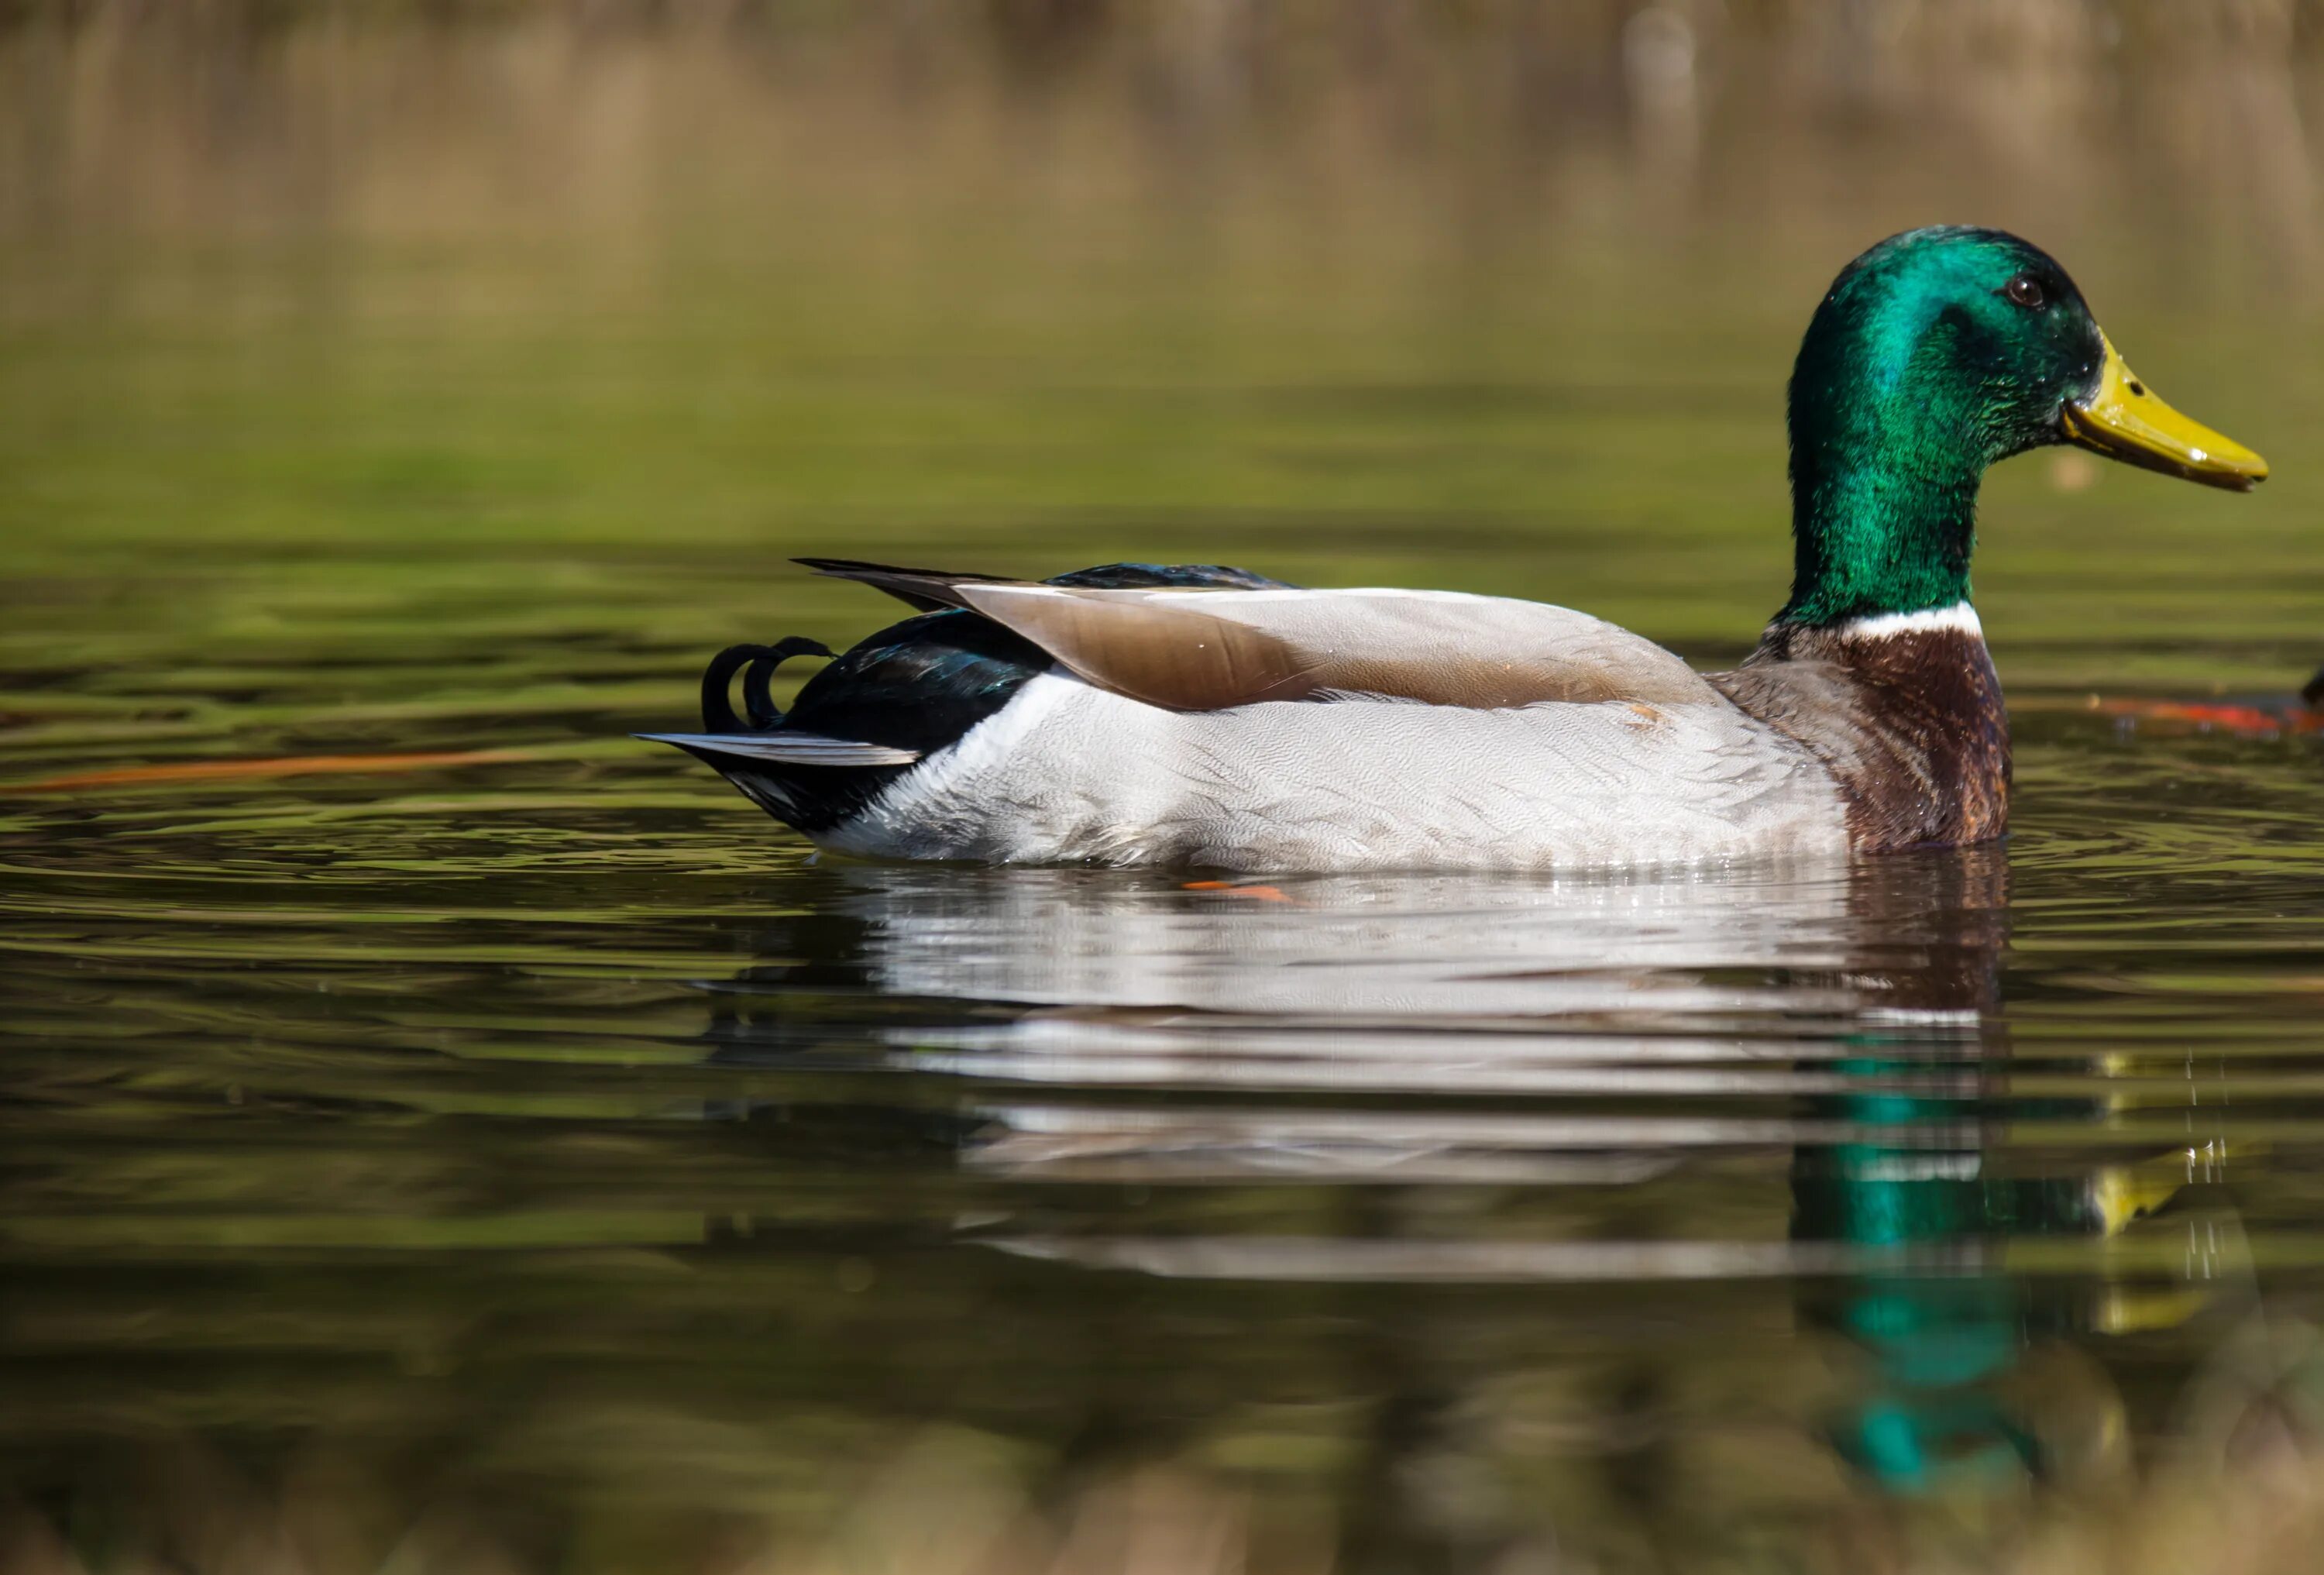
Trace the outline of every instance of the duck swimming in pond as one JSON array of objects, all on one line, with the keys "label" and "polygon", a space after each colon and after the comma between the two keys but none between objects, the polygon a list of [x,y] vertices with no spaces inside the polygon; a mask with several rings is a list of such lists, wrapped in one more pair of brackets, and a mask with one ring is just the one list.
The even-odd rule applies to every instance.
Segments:
[{"label": "duck swimming in pond", "polygon": [[[1298,589],[1239,568],[1118,564],[1031,582],[826,559],[799,561],[890,593],[919,611],[830,661],[779,715],[767,697],[770,676],[788,656],[831,654],[808,640],[732,648],[705,675],[703,733],[648,735],[693,752],[772,815],[828,850],[874,857],[1287,870],[1536,868],[1696,862],[1765,854],[1844,855],[1990,840],[2006,830],[2011,751],[2001,692],[1969,593],[1977,492],[1988,465],[2059,442],[2212,485],[2246,491],[2268,474],[2259,455],[2171,410],[2124,364],[2061,266],[2026,241],[1992,229],[1934,226],[1884,240],[1843,270],[1815,312],[1794,365],[1789,404],[1795,573],[1791,596],[1739,668],[1701,675],[1655,643],[1582,612],[1521,600],[1424,589]],[[748,722],[733,715],[726,686],[742,670]]]}]

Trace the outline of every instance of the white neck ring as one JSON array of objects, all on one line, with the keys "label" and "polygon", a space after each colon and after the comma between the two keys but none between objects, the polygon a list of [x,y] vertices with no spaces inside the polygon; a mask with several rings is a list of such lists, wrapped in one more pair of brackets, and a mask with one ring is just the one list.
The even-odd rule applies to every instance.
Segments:
[{"label": "white neck ring", "polygon": [[1892,612],[1854,619],[1833,626],[1831,632],[1850,640],[1880,640],[1912,634],[1936,632],[1960,632],[1982,640],[1982,625],[1973,606],[1966,600],[1950,606],[1907,612]]}]

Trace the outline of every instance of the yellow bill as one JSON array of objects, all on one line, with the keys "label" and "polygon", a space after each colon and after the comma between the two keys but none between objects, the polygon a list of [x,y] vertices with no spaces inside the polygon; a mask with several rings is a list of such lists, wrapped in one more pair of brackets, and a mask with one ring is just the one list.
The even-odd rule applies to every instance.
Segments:
[{"label": "yellow bill", "polygon": [[2068,440],[2115,459],[2222,488],[2247,491],[2269,474],[2266,462],[2255,452],[2181,414],[2151,393],[2104,336],[2105,360],[2098,385],[2089,398],[2066,404],[2061,418]]}]

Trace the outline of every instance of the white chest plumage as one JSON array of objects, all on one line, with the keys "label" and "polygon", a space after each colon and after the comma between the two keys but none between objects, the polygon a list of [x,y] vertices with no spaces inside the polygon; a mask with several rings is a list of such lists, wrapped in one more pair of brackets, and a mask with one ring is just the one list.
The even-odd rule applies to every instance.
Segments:
[{"label": "white chest plumage", "polygon": [[1028,682],[1006,707],[900,778],[862,812],[822,836],[826,847],[861,855],[1023,862],[1187,863],[1234,870],[1451,868],[1531,869],[1705,861],[1764,855],[1845,856],[1848,842],[1840,800],[1830,776],[1803,749],[1707,691],[1701,704],[1553,703],[1491,709],[1374,700],[1268,702],[1217,711],[1175,711],[1131,700],[1055,669]]}]

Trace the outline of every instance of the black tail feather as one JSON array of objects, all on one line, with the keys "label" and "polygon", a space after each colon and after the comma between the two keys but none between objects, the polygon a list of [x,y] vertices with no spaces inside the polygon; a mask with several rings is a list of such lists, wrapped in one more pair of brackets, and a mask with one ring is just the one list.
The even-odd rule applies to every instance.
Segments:
[{"label": "black tail feather", "polygon": [[[819,642],[803,637],[788,637],[772,645],[740,644],[723,649],[707,664],[701,685],[701,712],[705,732],[728,734],[776,728],[783,718],[770,698],[770,679],[782,662],[794,655],[830,659],[834,653]],[[747,722],[734,714],[727,694],[734,673],[748,665],[743,688]]]},{"label": "black tail feather", "polygon": [[[1047,583],[1070,587],[1272,588],[1282,584],[1240,569],[1210,565],[1115,564],[1084,569],[1041,582],[989,575],[908,568],[841,558],[807,557],[796,561],[821,574],[872,585],[921,611],[836,656],[816,641],[797,638],[727,648],[709,662],[701,683],[702,734],[641,735],[676,745],[715,769],[754,802],[787,824],[815,835],[860,815],[898,779],[1008,705],[1025,683],[1051,665],[1043,649],[964,605],[961,586]],[[770,693],[781,662],[800,654],[833,659],[801,687],[788,714],[777,712]],[[735,716],[729,691],[740,673],[746,717]]]}]

